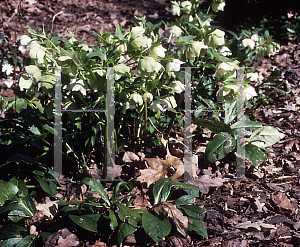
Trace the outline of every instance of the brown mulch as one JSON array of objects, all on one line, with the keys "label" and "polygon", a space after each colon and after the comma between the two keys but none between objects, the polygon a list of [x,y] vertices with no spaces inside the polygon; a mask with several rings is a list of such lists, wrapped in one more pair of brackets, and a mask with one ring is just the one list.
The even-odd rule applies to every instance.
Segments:
[{"label": "brown mulch", "polygon": [[[192,239],[185,240],[178,237],[167,238],[159,244],[163,246],[223,246],[227,247],[242,246],[272,246],[291,247],[300,245],[300,214],[299,210],[300,190],[300,156],[299,149],[300,125],[300,86],[299,82],[300,74],[299,66],[300,56],[300,45],[290,43],[281,47],[279,52],[269,58],[259,59],[253,66],[260,76],[260,82],[263,82],[277,70],[279,70],[279,79],[284,82],[279,88],[290,93],[285,95],[275,92],[269,96],[272,100],[271,104],[259,106],[258,111],[252,111],[252,119],[275,127],[287,136],[269,149],[270,157],[267,161],[255,168],[251,167],[247,170],[247,180],[241,181],[229,181],[218,187],[210,187],[208,193],[203,193],[196,203],[207,210],[201,217],[207,228],[209,236],[208,240]],[[170,11],[170,1],[157,0],[151,1],[142,0],[138,1],[121,0],[117,1],[104,1],[88,0],[84,1],[70,0],[29,0],[22,3],[20,20],[17,25],[17,36],[25,34],[27,25],[40,32],[44,23],[46,33],[52,34],[56,33],[62,36],[67,36],[67,26],[71,31],[76,28],[75,39],[85,39],[89,45],[96,44],[97,38],[92,33],[98,33],[101,28],[106,32],[114,29],[114,25],[118,22],[126,30],[134,21],[134,15],[139,16],[146,15],[149,20],[154,21],[162,17],[166,20],[171,19]],[[0,31],[6,35],[7,43],[15,39],[17,1],[7,1],[0,1]],[[205,167],[199,158],[199,177],[205,174],[221,178],[228,176],[233,167],[225,161],[217,162],[213,165]],[[3,85],[0,93],[11,98],[11,92]],[[128,245],[137,245],[129,241]],[[262,84],[261,88],[267,87]]]}]

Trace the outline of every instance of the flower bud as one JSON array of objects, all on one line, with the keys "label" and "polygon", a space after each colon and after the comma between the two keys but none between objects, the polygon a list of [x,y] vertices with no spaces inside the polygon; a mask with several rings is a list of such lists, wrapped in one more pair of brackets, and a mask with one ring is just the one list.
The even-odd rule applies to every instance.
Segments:
[{"label": "flower bud", "polygon": [[253,34],[251,37],[252,40],[256,42],[260,41],[259,40],[259,36],[257,34]]}]

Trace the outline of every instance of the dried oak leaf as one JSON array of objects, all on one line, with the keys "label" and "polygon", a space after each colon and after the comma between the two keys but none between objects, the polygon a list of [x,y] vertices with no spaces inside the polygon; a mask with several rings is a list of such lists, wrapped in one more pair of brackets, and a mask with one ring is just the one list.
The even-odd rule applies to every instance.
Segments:
[{"label": "dried oak leaf", "polygon": [[165,203],[161,203],[154,206],[153,209],[158,215],[163,216],[168,218],[172,225],[174,225],[179,233],[184,236],[186,236],[188,229],[188,217],[183,215],[182,211],[180,209],[179,210],[175,204],[168,202],[163,202]]}]

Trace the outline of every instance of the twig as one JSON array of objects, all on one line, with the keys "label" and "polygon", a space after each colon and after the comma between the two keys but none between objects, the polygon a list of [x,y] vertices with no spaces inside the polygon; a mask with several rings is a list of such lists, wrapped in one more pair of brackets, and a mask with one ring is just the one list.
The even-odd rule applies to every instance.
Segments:
[{"label": "twig", "polygon": [[53,25],[55,18],[59,15],[63,13],[63,11],[61,11],[59,12],[53,16],[52,20],[51,29],[51,34],[53,31]]}]

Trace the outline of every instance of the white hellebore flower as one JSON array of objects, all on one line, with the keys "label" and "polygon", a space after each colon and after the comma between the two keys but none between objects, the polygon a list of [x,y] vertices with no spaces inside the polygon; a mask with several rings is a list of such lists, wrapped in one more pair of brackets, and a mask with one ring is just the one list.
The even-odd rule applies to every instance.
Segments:
[{"label": "white hellebore flower", "polygon": [[133,27],[130,33],[132,39],[134,39],[139,36],[142,36],[145,31],[146,30],[142,27],[138,26],[134,27]]},{"label": "white hellebore flower", "polygon": [[245,88],[244,89],[244,93],[246,100],[250,100],[252,97],[257,96],[257,94],[254,88],[255,87],[251,87],[253,86],[247,84]]},{"label": "white hellebore flower", "polygon": [[139,61],[138,67],[141,71],[149,73],[156,72],[158,72],[162,67],[163,66],[152,57],[149,56],[144,58]]},{"label": "white hellebore flower", "polygon": [[225,32],[219,29],[217,29],[205,37],[205,41],[206,45],[211,46],[209,47],[216,48],[218,46],[224,45],[225,43],[225,38],[224,40]]},{"label": "white hellebore flower", "polygon": [[147,103],[152,101],[153,99],[153,95],[149,92],[145,92],[143,96],[145,102],[146,100]]},{"label": "white hellebore flower", "polygon": [[251,37],[252,40],[256,42],[260,41],[259,40],[259,36],[257,34],[253,34]]},{"label": "white hellebore flower", "polygon": [[150,53],[150,56],[156,59],[156,58],[160,57],[164,58],[165,56],[165,51],[167,51],[167,49],[165,49],[162,45],[158,45],[160,46],[153,47]]},{"label": "white hellebore flower", "polygon": [[183,1],[181,4],[182,7],[186,9],[185,12],[189,13],[191,11],[192,3],[189,1]]},{"label": "white hellebore flower", "polygon": [[246,39],[242,40],[242,46],[245,47],[249,47],[251,50],[254,49],[255,45],[255,42],[251,39]]},{"label": "white hellebore flower", "polygon": [[[174,108],[178,107],[174,97],[173,96],[169,96],[169,97],[166,96],[158,100],[153,101],[151,105],[149,107],[153,112],[157,112],[159,110],[164,112],[165,110],[169,110],[175,112],[176,112]],[[166,106],[166,108],[162,107],[165,106]]]},{"label": "white hellebore flower", "polygon": [[239,62],[235,61],[233,62],[224,62],[218,65],[218,67],[215,73],[216,78],[220,78],[224,76],[235,76],[235,73],[238,68],[239,68],[237,64]]},{"label": "white hellebore flower", "polygon": [[171,87],[175,89],[175,92],[179,94],[183,92],[185,88],[185,86],[181,81],[177,80],[172,82],[169,84],[169,87]]},{"label": "white hellebore flower", "polygon": [[227,46],[223,46],[219,51],[219,53],[223,56],[231,56],[232,54],[232,53],[228,47]]},{"label": "white hellebore flower", "polygon": [[28,43],[28,48],[29,46],[30,50],[29,54],[31,58],[38,59],[38,62],[42,64],[44,63],[44,57],[46,53],[45,52],[45,48],[44,48],[37,43],[37,42],[33,40]]},{"label": "white hellebore flower", "polygon": [[175,37],[177,38],[180,37],[182,32],[181,28],[175,25],[174,24],[171,28],[170,26],[169,33],[171,34]]},{"label": "white hellebore flower", "polygon": [[171,63],[170,61],[166,66],[166,70],[168,74],[169,73],[172,71],[179,71],[180,69],[180,65],[185,63],[183,62],[178,59],[174,59]]},{"label": "white hellebore flower", "polygon": [[172,7],[172,11],[171,9],[173,15],[181,16],[180,15],[180,6],[179,2],[175,2],[174,0]]},{"label": "white hellebore flower", "polygon": [[223,11],[224,11],[225,3],[226,2],[214,2],[212,5],[212,9],[214,12]]},{"label": "white hellebore flower", "polygon": [[122,43],[124,44],[120,44],[115,48],[119,51],[122,52],[126,52],[127,51],[127,47],[126,43]]},{"label": "white hellebore flower", "polygon": [[28,43],[32,40],[28,35],[23,35],[21,36],[20,37],[20,41],[21,45],[25,46],[29,44]]},{"label": "white hellebore flower", "polygon": [[256,71],[255,73],[251,72],[246,74],[246,79],[251,79],[249,80],[254,82],[258,80],[258,74]]},{"label": "white hellebore flower", "polygon": [[10,75],[13,71],[14,70],[13,66],[7,63],[3,63],[5,64],[2,64],[2,72],[4,72],[8,75]]},{"label": "white hellebore flower", "polygon": [[187,52],[187,58],[191,59],[189,60],[194,60],[195,57],[199,57],[200,55],[201,50],[203,49],[207,49],[209,47],[203,43],[205,42],[193,41],[191,43],[191,46],[188,47]]},{"label": "white hellebore flower", "polygon": [[134,105],[138,104],[139,105],[143,105],[144,101],[143,103],[143,99],[142,96],[137,93],[134,93],[130,95],[129,101],[130,105]]}]

